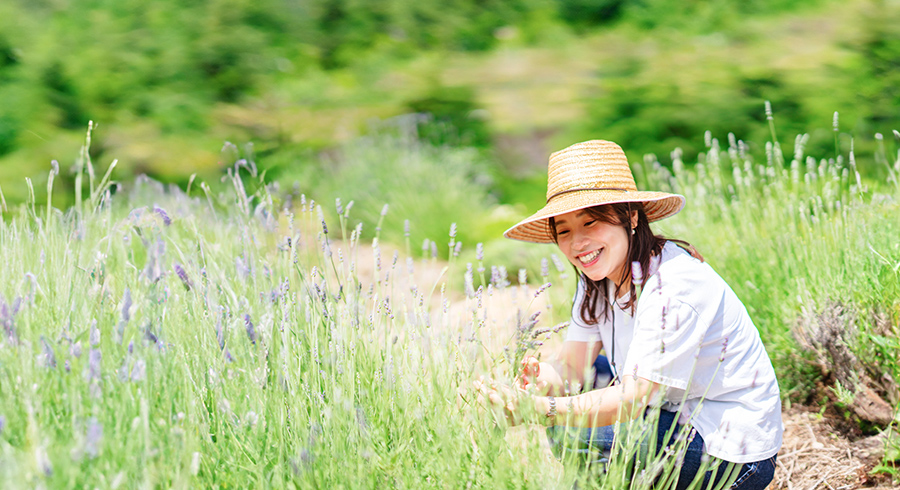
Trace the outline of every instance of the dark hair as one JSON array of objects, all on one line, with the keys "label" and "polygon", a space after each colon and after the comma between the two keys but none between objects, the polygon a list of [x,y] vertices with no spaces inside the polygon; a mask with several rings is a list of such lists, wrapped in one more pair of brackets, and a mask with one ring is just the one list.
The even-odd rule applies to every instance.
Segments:
[{"label": "dark hair", "polygon": [[[689,243],[681,240],[670,239],[663,236],[654,234],[649,225],[649,221],[641,203],[627,202],[602,205],[584,209],[588,215],[597,220],[614,225],[621,226],[625,229],[628,241],[628,248],[623,275],[617,282],[616,297],[621,292],[617,289],[630,277],[630,298],[625,307],[635,311],[637,298],[635,285],[630,264],[638,262],[642,271],[649,271],[650,258],[660,254],[667,240],[679,245],[700,261],[704,260],[701,254]],[[598,298],[605,297],[608,287],[608,277],[595,282],[575,267],[585,285],[585,289],[580,314],[585,324],[597,324],[600,317],[609,318],[609,306],[607,301],[598,301]],[[548,220],[554,240],[558,242],[555,221],[552,217]],[[637,211],[638,219],[632,235],[631,231],[632,213]],[[641,279],[641,287],[646,282],[649,274],[644,273]],[[600,312],[596,311],[598,303],[601,308]]]}]

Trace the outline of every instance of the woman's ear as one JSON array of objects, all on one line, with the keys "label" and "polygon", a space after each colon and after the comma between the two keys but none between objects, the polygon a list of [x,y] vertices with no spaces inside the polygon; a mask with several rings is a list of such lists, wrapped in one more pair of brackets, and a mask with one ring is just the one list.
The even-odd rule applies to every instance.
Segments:
[{"label": "woman's ear", "polygon": [[639,211],[635,210],[631,212],[631,226],[632,230],[636,228],[638,224],[638,212]]}]

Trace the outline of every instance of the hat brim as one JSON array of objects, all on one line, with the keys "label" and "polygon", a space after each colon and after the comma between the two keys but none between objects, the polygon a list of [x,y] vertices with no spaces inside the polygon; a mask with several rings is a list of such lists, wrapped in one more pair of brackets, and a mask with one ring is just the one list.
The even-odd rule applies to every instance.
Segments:
[{"label": "hat brim", "polygon": [[541,209],[529,217],[504,232],[504,236],[511,239],[535,243],[555,243],[549,225],[549,218],[561,215],[569,212],[596,206],[608,204],[631,202],[639,202],[643,204],[645,212],[650,222],[657,221],[671,216],[677,213],[684,207],[685,199],[682,195],[648,191],[585,190],[557,196]]}]

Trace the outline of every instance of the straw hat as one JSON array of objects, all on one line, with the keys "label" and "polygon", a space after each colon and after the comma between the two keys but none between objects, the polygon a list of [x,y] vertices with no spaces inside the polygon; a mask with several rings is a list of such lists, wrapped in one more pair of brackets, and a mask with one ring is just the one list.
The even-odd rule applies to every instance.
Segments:
[{"label": "straw hat", "polygon": [[628,202],[642,202],[649,221],[655,221],[674,215],[683,208],[686,199],[681,195],[637,190],[626,156],[620,146],[612,142],[600,140],[593,140],[575,144],[552,154],[549,158],[547,204],[539,211],[506,231],[503,236],[513,239],[538,243],[554,243],[549,225],[548,218],[585,208],[606,204]]}]

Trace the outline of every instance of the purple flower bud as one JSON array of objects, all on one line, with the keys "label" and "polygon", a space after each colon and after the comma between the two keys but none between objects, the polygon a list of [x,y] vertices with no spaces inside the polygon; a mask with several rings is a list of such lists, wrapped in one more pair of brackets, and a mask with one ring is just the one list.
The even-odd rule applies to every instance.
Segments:
[{"label": "purple flower bud", "polygon": [[245,314],[244,318],[246,330],[249,339],[251,343],[255,345],[258,337],[257,333],[249,315],[250,314]]},{"label": "purple flower bud", "polygon": [[545,279],[550,276],[549,275],[549,263],[547,259],[542,257],[541,262],[541,277]]},{"label": "purple flower bud", "polygon": [[39,447],[36,452],[36,457],[37,463],[46,477],[51,477],[53,473],[53,469],[52,464],[49,459],[43,447]]},{"label": "purple flower bud", "polygon": [[128,322],[130,319],[130,309],[132,305],[132,301],[130,292],[130,288],[126,288],[124,293],[122,302],[121,319],[124,322]]},{"label": "purple flower bud", "polygon": [[131,371],[130,376],[131,381],[135,382],[139,382],[144,380],[146,375],[146,364],[144,360],[138,358],[134,364]]},{"label": "purple flower bud", "polygon": [[338,215],[343,215],[344,210],[343,209],[340,198],[336,198],[335,201],[336,210]]},{"label": "purple flower bud", "polygon": [[85,451],[92,459],[97,457],[99,454],[99,448],[103,434],[103,427],[93,416],[88,423],[85,439]]},{"label": "purple flower bud", "polygon": [[93,319],[90,329],[89,340],[91,347],[97,347],[100,342],[100,332],[97,326],[97,321]]},{"label": "purple flower bud", "polygon": [[150,323],[148,323],[145,328],[144,335],[144,340],[151,344],[157,344],[159,341],[158,337],[152,332]]},{"label": "purple flower bud", "polygon": [[484,248],[483,243],[480,242],[476,244],[476,260],[480,262],[483,261],[484,257]]},{"label": "purple flower bud", "polygon": [[133,340],[131,341],[130,341],[127,347],[127,350],[128,354],[133,354],[134,348],[134,344]]},{"label": "purple flower bud", "polygon": [[154,204],[153,210],[162,220],[165,226],[171,225],[172,221],[168,214],[165,210],[158,206]]},{"label": "purple flower bud", "polygon": [[632,264],[632,279],[633,283],[638,284],[643,284],[643,280],[644,280],[641,266],[639,261],[633,261]]},{"label": "purple flower bud", "polygon": [[42,346],[41,364],[45,367],[55,369],[57,365],[55,354],[52,348],[43,336],[41,336],[40,339]]},{"label": "purple flower bud", "polygon": [[456,223],[452,223],[450,227],[449,234],[450,238],[455,238],[457,233],[457,225]]},{"label": "purple flower bud", "polygon": [[382,218],[385,217],[388,212],[389,208],[389,206],[388,204],[384,204],[382,209],[380,215]]},{"label": "purple flower bud", "polygon": [[2,434],[5,428],[6,424],[6,420],[5,416],[1,415],[0,416],[0,436],[2,436]]},{"label": "purple flower bud", "polygon": [[410,223],[408,219],[407,219],[405,220],[404,221],[404,236],[408,238],[410,235]]},{"label": "purple flower bud", "polygon": [[76,358],[80,358],[80,357],[82,353],[82,348],[80,342],[80,341],[73,343],[70,347],[69,351],[70,355]]},{"label": "purple flower bud", "polygon": [[94,349],[92,348],[89,353],[89,379],[94,380],[100,380],[101,374],[101,361],[102,357],[100,349]]},{"label": "purple flower bud", "polygon": [[185,270],[181,264],[177,263],[173,266],[176,274],[179,278],[187,291],[190,291],[192,288],[192,284]]}]

